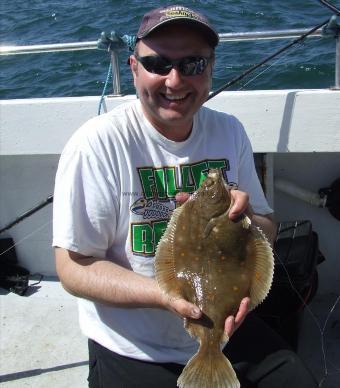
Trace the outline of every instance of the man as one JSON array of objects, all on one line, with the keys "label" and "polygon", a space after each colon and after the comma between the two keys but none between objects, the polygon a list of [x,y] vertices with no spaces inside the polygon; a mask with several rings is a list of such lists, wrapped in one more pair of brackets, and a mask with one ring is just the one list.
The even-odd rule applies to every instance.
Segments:
[{"label": "man", "polygon": [[[209,168],[221,168],[228,182],[242,189],[232,191],[234,203],[230,216],[234,220],[246,210],[272,241],[275,235],[275,227],[255,171],[250,144],[240,123],[233,117],[202,108],[210,90],[215,49],[219,36],[202,15],[181,6],[172,6],[154,10],[144,16],[138,33],[135,53],[130,58],[130,64],[139,98],[136,102],[121,106],[106,114],[91,120],[75,133],[63,151],[57,174],[54,204],[54,235],[53,244],[56,248],[56,267],[63,286],[71,293],[79,297],[80,326],[84,334],[89,337],[90,366],[89,387],[175,387],[177,378],[186,362],[197,351],[197,344],[183,328],[182,317],[199,318],[202,314],[196,306],[184,300],[169,300],[160,290],[154,278],[154,253],[174,206],[176,195],[179,202],[187,199],[187,194],[196,190],[204,178]],[[255,323],[250,330],[243,329],[252,319],[248,318],[227,347],[231,361],[240,362],[259,364],[266,357],[286,346],[270,332],[270,350],[250,349],[246,333],[262,325]],[[248,310],[248,298],[242,301],[236,317],[227,317],[225,328],[229,338],[243,321]],[[297,363],[290,352],[269,368],[282,371],[277,365]],[[248,193],[254,214],[249,210]],[[304,370],[305,381],[312,381]],[[295,382],[292,372],[287,381]],[[253,376],[260,373],[258,369],[252,369]]]}]

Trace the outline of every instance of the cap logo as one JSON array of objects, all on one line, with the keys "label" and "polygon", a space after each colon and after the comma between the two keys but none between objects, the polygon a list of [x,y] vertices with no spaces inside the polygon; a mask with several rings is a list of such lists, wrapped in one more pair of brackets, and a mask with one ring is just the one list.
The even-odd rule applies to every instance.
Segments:
[{"label": "cap logo", "polygon": [[218,44],[219,38],[217,33],[211,25],[206,17],[198,12],[194,11],[189,8],[182,6],[175,5],[165,8],[159,8],[152,10],[144,15],[141,24],[137,33],[137,39],[145,38],[152,32],[162,26],[172,22],[179,23],[183,23],[200,29],[200,32],[204,33],[204,37],[210,46],[214,47]]},{"label": "cap logo", "polygon": [[164,19],[183,17],[201,21],[201,19],[198,15],[187,9],[183,7],[172,7],[174,8],[169,8],[163,11],[160,12],[164,14],[164,16],[162,16],[161,20],[166,20]]}]

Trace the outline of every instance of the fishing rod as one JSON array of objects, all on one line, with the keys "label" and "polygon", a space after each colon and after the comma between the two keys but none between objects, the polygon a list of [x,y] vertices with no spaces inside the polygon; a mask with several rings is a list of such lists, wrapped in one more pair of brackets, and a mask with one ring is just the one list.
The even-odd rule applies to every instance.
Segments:
[{"label": "fishing rod", "polygon": [[37,205],[31,209],[27,211],[20,216],[16,218],[16,219],[9,223],[4,227],[0,229],[0,234],[11,228],[28,217],[32,215],[49,204],[53,202],[53,195],[49,195],[46,200],[45,200]]},{"label": "fishing rod", "polygon": [[[319,24],[302,35],[280,49],[274,53],[265,58],[257,64],[251,67],[244,72],[242,74],[231,80],[225,84],[209,95],[206,101],[211,99],[223,91],[244,78],[251,73],[261,66],[296,44],[303,41],[307,37],[320,28],[326,25],[329,21],[329,18],[327,20]],[[0,234],[11,228],[26,218],[30,216],[44,207],[53,202],[53,195],[50,195],[46,200],[36,206],[15,219],[0,230]],[[323,4],[329,8],[335,13],[340,14],[340,11],[334,6],[330,4],[325,0],[318,0]]]},{"label": "fishing rod", "polygon": [[338,16],[340,15],[340,10],[335,6],[328,1],[326,0],[318,0],[320,3],[328,8]]},{"label": "fishing rod", "polygon": [[[248,69],[241,74],[220,87],[215,92],[211,93],[207,99],[207,101],[211,99],[224,90],[230,87],[241,80],[248,75],[264,64],[275,58],[283,52],[287,50],[294,45],[303,41],[307,37],[320,28],[324,26],[329,23],[330,19],[328,19],[321,23],[294,40],[274,53],[265,58],[261,61]],[[320,3],[328,8],[338,16],[340,15],[340,10],[326,0],[318,0]]]},{"label": "fishing rod", "polygon": [[255,71],[255,70],[279,55],[283,52],[287,50],[294,45],[303,41],[307,37],[313,33],[320,28],[328,24],[329,20],[329,19],[319,24],[291,42],[280,49],[274,53],[268,56],[258,63],[249,68],[241,74],[229,81],[208,96],[207,101],[211,99],[220,93],[224,90],[230,87],[244,78],[251,73]]}]

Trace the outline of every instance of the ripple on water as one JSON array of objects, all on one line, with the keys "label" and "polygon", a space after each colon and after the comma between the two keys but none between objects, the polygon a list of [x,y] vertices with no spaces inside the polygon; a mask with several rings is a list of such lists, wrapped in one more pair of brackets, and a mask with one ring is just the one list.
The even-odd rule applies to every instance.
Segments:
[{"label": "ripple on water", "polygon": [[[168,1],[153,0],[143,3],[138,0],[127,1],[119,0],[102,0],[95,2],[80,0],[70,2],[65,0],[21,2],[4,0],[0,30],[0,37],[2,44],[29,44],[97,40],[102,31],[115,31],[132,34],[137,31],[142,15],[147,11],[155,7],[165,5]],[[9,57],[0,57],[0,63],[2,70],[0,81],[1,86],[0,99],[50,96],[99,95],[107,73],[109,56],[106,52],[92,50],[87,52],[43,54]],[[272,29],[301,28],[313,26],[329,16],[329,12],[316,2],[288,0],[281,2],[270,2],[241,0],[237,2],[227,2],[220,0],[189,0],[182,3],[206,14],[219,32],[250,31]],[[247,85],[245,89],[300,88],[327,87],[332,84],[334,77],[334,44],[331,39],[323,39],[317,43],[311,38],[303,47],[292,51],[281,60]],[[227,43],[218,48],[216,66],[214,73],[213,89],[234,77],[285,43],[281,41],[260,43]],[[126,64],[127,50],[122,50],[120,56],[122,89],[124,93],[134,93],[129,69]]]}]

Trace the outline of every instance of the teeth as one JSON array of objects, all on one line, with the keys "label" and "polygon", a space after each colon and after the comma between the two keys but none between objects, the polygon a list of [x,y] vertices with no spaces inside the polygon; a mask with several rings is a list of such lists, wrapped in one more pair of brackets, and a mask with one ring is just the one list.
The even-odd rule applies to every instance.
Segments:
[{"label": "teeth", "polygon": [[183,95],[181,96],[165,95],[165,97],[169,100],[180,100],[185,98],[187,96]]}]

